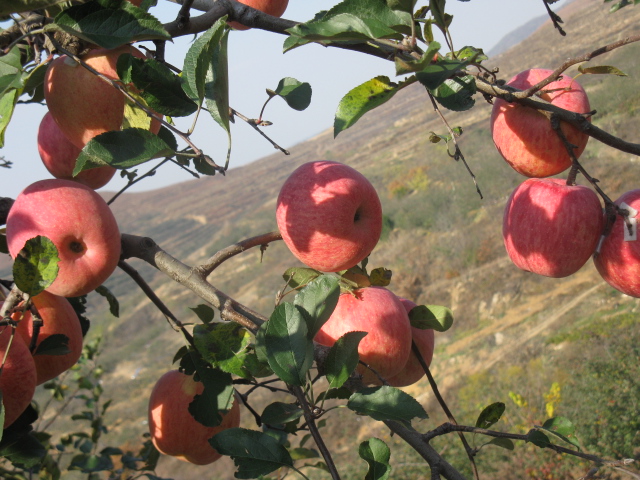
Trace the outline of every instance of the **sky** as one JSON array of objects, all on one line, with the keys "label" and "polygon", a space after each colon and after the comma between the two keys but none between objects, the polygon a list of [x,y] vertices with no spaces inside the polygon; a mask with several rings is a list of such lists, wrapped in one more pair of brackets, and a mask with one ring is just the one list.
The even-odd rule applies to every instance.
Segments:
[{"label": "sky", "polygon": [[[263,131],[286,150],[332,126],[334,114],[341,98],[352,88],[378,75],[386,75],[393,80],[395,75],[393,63],[362,54],[316,45],[308,45],[283,54],[282,47],[284,36],[252,29],[245,31],[231,31],[229,42],[230,106],[249,118],[257,117],[266,98],[265,88],[275,89],[282,78],[291,77],[311,84],[313,93],[310,107],[301,112],[290,109],[282,99],[274,98],[267,107],[264,118],[274,123]],[[504,0],[448,1],[445,10],[454,16],[451,30],[455,49],[469,44],[489,51],[504,36],[533,18],[547,14],[542,0],[519,0],[517,9],[504,7]],[[47,109],[41,105],[18,104],[6,134],[4,148],[0,149],[0,156],[14,163],[11,169],[0,168],[0,195],[14,198],[24,188],[35,181],[50,177],[40,160],[36,144],[37,128]],[[239,166],[275,153],[274,147],[244,122],[237,120],[231,127],[233,141],[230,167]],[[192,141],[219,164],[224,163],[227,147],[226,133],[203,111],[191,137]],[[134,186],[130,191],[150,190],[193,179],[192,175],[169,163],[155,175]],[[311,19],[317,11],[326,10],[340,0],[291,0],[283,18],[304,22]],[[193,36],[187,36],[167,45],[166,60],[181,69],[185,53],[193,40]],[[164,23],[174,19],[180,6],[164,0],[158,0],[158,5],[149,11]],[[127,183],[117,174],[102,190],[117,191]],[[186,131],[193,121],[177,119],[178,127]],[[146,164],[139,167],[140,175],[148,170]],[[555,11],[565,2],[554,4]],[[425,4],[426,0],[418,0],[418,6]]]}]

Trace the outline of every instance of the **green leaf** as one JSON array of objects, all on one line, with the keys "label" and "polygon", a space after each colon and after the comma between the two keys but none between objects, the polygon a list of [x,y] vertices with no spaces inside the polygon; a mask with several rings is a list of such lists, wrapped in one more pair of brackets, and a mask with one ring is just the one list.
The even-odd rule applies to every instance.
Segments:
[{"label": "green leaf", "polygon": [[376,286],[380,286],[385,287],[389,285],[391,281],[392,275],[392,271],[387,269],[383,267],[372,269],[370,276],[369,275],[371,285]]},{"label": "green leaf", "polygon": [[59,270],[58,265],[59,260],[58,251],[54,244],[47,238],[43,236],[37,236],[27,241],[25,245],[16,258],[13,267],[14,282],[21,291],[30,295],[35,296],[53,283],[57,276]]},{"label": "green leaf", "polygon": [[187,116],[195,112],[198,108],[197,104],[190,99],[183,89],[181,79],[164,64],[154,59],[141,59],[129,54],[123,54],[118,59],[117,67],[118,73],[123,81],[131,80],[137,89],[141,91],[141,96],[146,102],[149,107],[155,111],[164,115],[175,117]]},{"label": "green leaf", "polygon": [[279,96],[283,98],[291,108],[300,111],[305,110],[309,105],[311,101],[312,91],[311,85],[306,82],[302,82],[290,77],[286,77],[280,80],[275,92]]},{"label": "green leaf", "polygon": [[294,267],[286,270],[283,276],[284,279],[291,288],[297,288],[301,286],[305,286],[313,280],[323,274],[317,270],[311,268],[305,267]]},{"label": "green leaf", "polygon": [[355,124],[364,114],[385,103],[393,97],[400,88],[400,85],[390,81],[388,77],[384,76],[378,76],[354,88],[341,99],[334,120],[334,137],[343,131]]},{"label": "green leaf", "polygon": [[[33,433],[20,436],[13,441],[6,442],[0,449],[0,456],[16,465],[16,464],[28,469],[33,467],[40,463],[47,453],[46,449]],[[4,432],[4,440],[7,441],[7,432]]]},{"label": "green leaf", "polygon": [[579,65],[578,70],[583,74],[605,74],[621,76],[626,76],[628,75],[617,68],[612,66],[607,66],[603,65],[601,66],[583,67],[583,65]]},{"label": "green leaf", "polygon": [[0,16],[5,16],[9,14],[29,11],[41,9],[53,5],[63,3],[68,0],[3,0],[0,6]]},{"label": "green leaf", "polygon": [[423,408],[413,397],[399,389],[387,386],[365,388],[353,394],[347,403],[347,407],[353,411],[359,414],[367,415],[379,421],[390,420],[396,421],[404,424],[408,426],[413,418],[419,418],[424,419],[429,418]]},{"label": "green leaf", "polygon": [[477,91],[475,79],[472,75],[467,75],[463,77],[456,77],[445,80],[438,88],[431,92],[439,103],[444,107],[453,111],[466,111],[473,107],[475,103],[473,96]]},{"label": "green leaf", "polygon": [[208,305],[201,304],[194,308],[192,307],[188,308],[193,311],[204,324],[209,324],[214,320],[215,312],[213,308]]},{"label": "green leaf", "polygon": [[454,76],[458,72],[462,70],[468,66],[469,60],[465,61],[444,59],[439,59],[437,63],[428,65],[421,71],[416,73],[417,80],[431,91],[436,89],[448,79]]},{"label": "green leaf", "polygon": [[274,402],[267,406],[264,410],[261,416],[262,422],[269,425],[278,425],[287,423],[298,419],[303,416],[303,409],[295,404],[293,404],[278,402]]},{"label": "green leaf", "polygon": [[541,428],[568,443],[573,445],[581,450],[581,446],[575,436],[575,427],[571,421],[564,417],[554,417],[546,421]]},{"label": "green leaf", "polygon": [[333,275],[322,275],[308,283],[295,297],[294,304],[300,310],[307,325],[307,337],[312,341],[316,334],[322,326],[330,317],[337,304],[340,293],[339,282],[337,277]]},{"label": "green leaf", "polygon": [[361,443],[359,447],[359,454],[362,459],[366,461],[369,467],[369,468],[364,480],[384,480],[388,479],[391,472],[391,467],[389,463],[390,457],[390,450],[385,442],[377,438],[372,438]]},{"label": "green leaf", "polygon": [[256,478],[262,475],[266,475],[281,467],[293,467],[293,461],[286,449],[274,438],[262,432],[240,428],[230,428],[219,433],[209,440],[210,445],[220,453],[232,457],[238,469],[234,477],[242,479]]},{"label": "green leaf", "polygon": [[496,402],[486,407],[480,414],[476,422],[476,427],[482,428],[486,429],[498,422],[504,412],[506,407],[504,403],[500,402]]},{"label": "green leaf", "polygon": [[400,75],[409,73],[422,71],[433,62],[435,56],[441,47],[439,43],[434,41],[430,43],[426,52],[422,55],[420,59],[411,60],[407,60],[399,56],[395,57],[396,74]]},{"label": "green leaf", "polygon": [[[209,68],[207,71],[205,89],[205,102],[208,110],[213,119],[222,129],[226,131],[228,139],[228,149],[225,169],[227,168],[231,150],[231,146],[232,140],[230,130],[229,93],[228,56],[228,41],[229,31],[225,30],[218,45],[213,49]],[[224,17],[217,22],[224,22]]]},{"label": "green leaf", "polygon": [[110,470],[114,468],[113,462],[109,456],[103,455],[99,455],[85,453],[74,456],[69,467],[69,470],[79,470],[85,473],[97,472]]},{"label": "green leaf", "polygon": [[204,388],[202,394],[196,395],[193,400],[189,405],[189,411],[196,421],[207,427],[211,427],[219,425],[222,419],[219,411],[227,411],[232,407],[234,395],[234,390],[231,375],[216,369],[204,368],[200,363],[196,363],[196,370],[199,381],[203,382]]},{"label": "green leaf", "polygon": [[276,375],[286,383],[293,385],[301,386],[306,383],[306,375],[313,361],[313,343],[308,337],[307,325],[300,310],[292,304],[286,303],[277,306],[266,325],[264,336],[268,363]]},{"label": "green leaf", "polygon": [[124,44],[144,40],[171,40],[171,37],[159,20],[141,9],[128,2],[122,2],[121,8],[106,8],[96,1],[92,1],[87,3],[70,7],[56,16],[54,23],[46,26],[44,30],[49,31],[61,30],[107,49],[112,49]]},{"label": "green leaf", "polygon": [[324,367],[326,375],[330,388],[335,389],[340,388],[353,372],[356,368],[359,360],[358,347],[360,342],[367,334],[367,332],[347,332],[337,340],[331,348],[327,356]]},{"label": "green leaf", "polygon": [[313,449],[299,447],[297,448],[290,449],[289,453],[294,461],[313,458],[319,458],[319,453],[314,449]]},{"label": "green leaf", "polygon": [[21,93],[20,90],[10,90],[0,97],[0,148],[4,147],[4,139],[7,126],[8,126],[13,114],[15,106]]},{"label": "green leaf", "polygon": [[95,292],[101,295],[107,299],[109,306],[110,312],[114,317],[119,318],[119,303],[117,299],[113,293],[109,289],[103,285],[101,285],[95,289]]},{"label": "green leaf", "polygon": [[400,10],[406,12],[410,14],[412,13],[415,6],[417,0],[386,0],[387,4],[391,9],[396,10]]},{"label": "green leaf", "polygon": [[551,443],[546,435],[538,430],[533,429],[528,432],[526,441],[532,443],[540,448],[544,448],[548,447]]},{"label": "green leaf", "polygon": [[19,90],[24,86],[23,81],[23,74],[22,69],[20,48],[16,46],[9,51],[6,55],[0,57],[0,94],[5,93],[9,90]]},{"label": "green leaf", "polygon": [[484,53],[483,49],[470,46],[466,46],[456,52],[455,58],[459,60],[468,60],[479,63],[488,59],[488,57]]},{"label": "green leaf", "polygon": [[207,326],[203,325],[196,325],[193,332],[195,345],[204,360],[220,370],[236,375],[242,378],[251,378],[250,370],[256,361],[249,348],[251,337],[250,333],[236,323],[229,323],[213,323]]},{"label": "green leaf", "polygon": [[39,355],[53,355],[57,356],[61,355],[65,355],[71,352],[68,346],[69,341],[69,337],[63,334],[52,334],[41,341],[38,345],[36,350],[33,354],[34,356]]},{"label": "green leaf", "polygon": [[74,176],[82,171],[99,166],[110,165],[118,169],[126,169],[146,162],[152,159],[173,155],[175,151],[158,136],[147,130],[136,128],[130,128],[120,131],[112,131],[104,133],[92,138],[84,147],[76,160],[76,165],[73,172]]},{"label": "green leaf", "polygon": [[495,438],[491,440],[488,444],[493,445],[495,445],[508,450],[514,450],[515,447],[513,442],[510,439],[506,438]]},{"label": "green leaf", "polygon": [[432,329],[439,332],[447,331],[453,325],[453,315],[451,310],[447,307],[434,305],[420,305],[413,308],[409,313],[409,318],[412,326],[421,329]]}]

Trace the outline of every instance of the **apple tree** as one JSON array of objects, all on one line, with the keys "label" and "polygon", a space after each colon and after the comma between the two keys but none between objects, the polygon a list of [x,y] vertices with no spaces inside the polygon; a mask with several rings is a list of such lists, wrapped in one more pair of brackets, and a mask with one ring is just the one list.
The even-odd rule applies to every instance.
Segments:
[{"label": "apple tree", "polygon": [[[449,154],[475,178],[458,141],[464,130],[449,123],[448,114],[473,109],[480,100],[494,104],[489,124],[495,145],[510,167],[528,178],[508,200],[502,233],[509,256],[520,269],[551,277],[571,276],[592,257],[604,281],[629,296],[640,297],[640,253],[636,229],[640,190],[632,190],[614,202],[579,159],[589,138],[637,157],[640,146],[597,127],[586,92],[566,71],[577,64],[579,74],[620,75],[618,68],[586,62],[640,40],[638,34],[571,58],[551,70],[527,68],[510,80],[486,65],[487,54],[472,46],[454,49],[446,0],[344,0],[305,22],[284,19],[287,0],[183,0],[177,19],[165,25],[154,16],[154,0],[4,0],[0,14],[9,24],[0,34],[0,146],[13,140],[4,136],[14,111],[26,103],[44,103],[48,110],[38,132],[39,155],[55,179],[37,180],[15,199],[0,197],[1,250],[13,260],[12,277],[2,279],[0,374],[1,471],[5,478],[59,478],[73,469],[93,478],[159,478],[154,470],[161,452],[202,466],[228,455],[236,465],[236,478],[282,478],[285,474],[340,479],[342,467],[334,458],[336,450],[323,433],[336,407],[381,423],[423,460],[422,476],[459,480],[484,476],[475,462],[485,446],[513,450],[519,442],[582,460],[582,478],[602,478],[611,468],[638,478],[626,458],[608,458],[581,450],[572,421],[552,414],[557,391],[547,394],[547,421],[529,424],[524,434],[494,430],[507,408],[501,401],[484,406],[471,426],[458,423],[430,369],[436,335],[453,327],[453,311],[445,305],[418,305],[393,293],[390,270],[368,267],[368,258],[384,228],[380,201],[371,183],[355,169],[333,161],[311,161],[290,174],[277,200],[277,231],[240,238],[192,266],[165,251],[154,239],[121,232],[107,204],[95,191],[119,171],[128,184],[109,201],[171,162],[197,175],[225,175],[232,157],[230,122],[243,120],[262,135],[267,120],[246,118],[230,106],[228,38],[231,29],[261,29],[282,36],[284,52],[315,43],[393,62],[400,81],[379,75],[345,93],[337,108],[333,130],[336,137],[409,86],[420,85],[422,97],[442,121],[442,134],[431,133],[432,143],[445,142]],[[111,313],[119,315],[119,302],[102,283],[118,268],[133,280],[186,343],[174,354],[175,367],[154,387],[149,414],[150,436],[138,451],[105,445],[107,401],[102,387],[98,340],[86,341],[81,355],[77,333],[87,334],[86,293],[95,290],[107,299]],[[284,285],[273,285],[276,307],[267,315],[234,299],[223,284],[214,284],[210,276],[222,264],[243,253],[282,240],[304,266],[283,271]],[[138,258],[203,300],[193,308],[200,320],[195,326],[182,323],[129,262]],[[42,407],[30,405],[37,384],[43,384],[62,409],[74,397],[85,404],[70,420],[87,425],[86,431],[54,433]],[[214,159],[177,126],[176,119],[187,119],[194,124],[208,114],[229,139],[227,158]],[[357,446],[366,479],[386,479],[392,475],[393,453],[385,441],[374,436]],[[278,96],[294,110],[305,110],[311,101],[311,85],[286,76],[268,95],[267,103]],[[424,406],[402,388],[423,378],[449,421],[430,425]],[[173,38],[195,36],[181,66],[170,65],[164,58]],[[462,464],[431,443],[444,436],[454,436],[467,457]],[[260,413],[252,407],[251,394],[259,390],[279,396]],[[561,18],[550,9],[555,0],[543,0],[560,41],[565,41]],[[68,370],[71,349],[76,375],[72,381],[53,378]],[[621,0],[612,3],[612,14],[633,2]],[[37,367],[58,368],[44,376]],[[63,320],[73,318],[73,333]],[[579,174],[587,186],[575,184]],[[144,175],[136,170],[151,165]]]}]

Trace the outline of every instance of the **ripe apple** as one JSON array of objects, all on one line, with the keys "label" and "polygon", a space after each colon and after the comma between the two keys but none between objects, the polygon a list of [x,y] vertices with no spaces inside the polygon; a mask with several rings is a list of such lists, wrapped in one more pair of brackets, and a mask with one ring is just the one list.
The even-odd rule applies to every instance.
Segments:
[{"label": "ripe apple", "polygon": [[575,185],[571,186],[561,179],[547,179],[528,179],[514,190],[507,202],[503,219],[503,239],[508,254],[515,265],[521,269],[546,276],[558,278],[568,276],[576,272],[584,265],[595,250],[604,225],[601,203],[594,191],[584,186]]},{"label": "ripe apple", "polygon": [[10,210],[6,224],[6,236],[10,255],[15,258],[28,240],[39,235],[48,237],[57,247],[60,260],[58,276],[46,290],[53,294],[68,297],[83,295],[93,290],[104,282],[116,268],[120,254],[120,235],[115,218],[106,202],[94,191],[88,187],[73,181],[58,179],[52,179],[34,182],[19,194]]},{"label": "ripe apple", "polygon": [[[94,136],[113,130],[120,130],[124,117],[125,98],[122,93],[86,69],[64,54],[52,61],[47,68],[44,84],[44,92],[48,108],[59,127],[72,144],[81,149]],[[84,62],[110,79],[118,80],[116,68],[118,57],[126,52],[140,58],[145,58],[141,52],[130,45],[125,45],[114,49],[95,49],[82,58]],[[160,126],[160,122],[152,120],[151,131],[158,133]]]},{"label": "ripe apple", "polygon": [[34,395],[36,384],[36,369],[32,355],[20,335],[14,335],[11,341],[12,327],[3,325],[0,329],[0,364],[9,350],[0,377],[0,389],[3,395],[2,399],[5,411],[4,429],[12,424],[29,405]]},{"label": "ripe apple", "polygon": [[[386,379],[389,385],[396,387],[403,387],[411,385],[420,380],[425,374],[424,370],[413,350],[412,350],[405,365],[398,374]],[[430,366],[433,356],[435,344],[435,337],[433,329],[423,329],[411,327],[413,341],[416,345],[427,366]],[[412,301],[399,297],[400,301],[408,313],[417,305]]]},{"label": "ripe apple", "polygon": [[[491,116],[491,129],[494,142],[501,155],[517,172],[528,177],[546,177],[560,173],[570,167],[572,162],[561,139],[552,128],[549,120],[543,114],[532,108],[495,98]],[[583,88],[569,76],[564,75],[559,79],[544,87],[541,98],[558,107],[578,113],[586,113],[590,111],[589,101]],[[518,74],[506,84],[520,90],[524,90],[536,84],[550,75],[553,71],[542,69],[529,69]],[[577,147],[574,151],[576,158],[582,154],[589,137],[574,126],[563,123],[561,127],[568,141]]]},{"label": "ripe apple", "polygon": [[[33,304],[36,308],[43,323],[38,333],[37,345],[41,344],[44,340],[54,334],[62,334],[68,337],[68,345],[69,353],[62,355],[37,355],[33,356],[37,375],[37,386],[56,377],[76,364],[82,352],[83,337],[80,322],[72,306],[66,298],[44,291],[32,298]],[[33,333],[33,321],[31,313],[27,310],[20,321],[16,330],[26,345],[30,346]],[[19,314],[15,314],[14,320],[19,319]]]},{"label": "ripe apple", "polygon": [[[389,378],[399,373],[406,364],[410,354],[412,333],[407,311],[396,295],[383,287],[368,287],[340,295],[336,306],[328,321],[321,327],[314,340],[319,344],[330,347],[345,333],[353,331],[363,331],[368,333],[360,343],[358,349],[360,360],[369,365],[385,378]],[[363,375],[363,384],[372,384],[379,383],[377,376],[362,364],[356,370]]]},{"label": "ripe apple", "polygon": [[[601,277],[614,288],[627,295],[640,298],[640,240],[625,241],[624,232],[627,227],[622,217],[618,216],[611,231],[605,238],[601,246],[600,252],[594,256],[594,263]],[[618,205],[624,203],[636,210],[640,210],[640,188],[625,193],[614,202]]]},{"label": "ripe apple", "polygon": [[334,272],[351,268],[368,256],[378,242],[382,228],[382,209],[376,190],[364,176],[351,167],[340,163],[328,161],[316,161],[303,164],[295,170],[285,182],[280,191],[277,202],[276,220],[284,241],[294,255],[309,267],[326,272]]},{"label": "ripe apple", "polygon": [[77,176],[73,177],[72,173],[75,167],[76,160],[81,150],[73,144],[66,138],[49,112],[47,112],[41,121],[37,137],[38,150],[43,163],[47,169],[55,178],[73,180],[82,183],[95,190],[107,184],[117,170],[110,166],[103,166],[80,172]]},{"label": "ripe apple", "polygon": [[158,380],[153,389],[149,400],[148,421],[152,441],[158,450],[163,453],[197,465],[204,465],[213,463],[222,456],[209,444],[208,440],[221,431],[230,428],[238,427],[240,422],[240,412],[238,402],[234,402],[233,407],[223,415],[222,422],[217,427],[206,427],[195,420],[188,410],[189,405],[197,394],[201,394],[204,389],[203,383],[192,380],[194,376],[189,376],[177,370],[173,370],[166,373]]},{"label": "ripe apple", "polygon": [[[284,13],[288,5],[288,0],[237,0],[241,3],[275,17],[281,17]],[[247,30],[250,28],[237,22],[228,22],[229,26],[237,30]]]}]

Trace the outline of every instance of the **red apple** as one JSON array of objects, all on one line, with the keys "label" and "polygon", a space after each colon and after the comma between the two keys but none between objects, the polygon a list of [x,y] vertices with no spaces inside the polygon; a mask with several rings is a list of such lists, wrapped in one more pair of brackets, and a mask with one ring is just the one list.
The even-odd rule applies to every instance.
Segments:
[{"label": "red apple", "polygon": [[[69,353],[62,355],[37,355],[33,356],[37,375],[37,386],[56,377],[76,364],[82,352],[83,341],[81,325],[77,315],[67,299],[45,291],[31,298],[43,323],[39,330],[37,344],[38,346],[47,338],[54,334],[62,334],[68,337],[68,345]],[[33,333],[33,322],[31,313],[27,310],[20,321],[16,330],[27,346],[30,346]],[[18,318],[20,314],[15,314],[14,321]]]},{"label": "red apple", "polygon": [[209,444],[208,440],[221,431],[230,428],[238,427],[240,422],[240,414],[239,405],[236,401],[232,408],[222,415],[223,419],[219,426],[213,427],[206,427],[195,420],[188,410],[189,405],[197,394],[201,394],[205,388],[201,382],[195,382],[192,377],[173,369],[166,373],[158,380],[153,389],[149,400],[148,421],[152,440],[157,449],[163,453],[197,465],[204,465],[213,463],[222,456]]},{"label": "red apple", "polygon": [[[561,139],[552,128],[549,119],[533,108],[495,98],[491,118],[491,129],[494,142],[501,155],[518,173],[530,177],[546,177],[560,173],[570,167],[572,162]],[[569,76],[563,75],[560,79],[549,84],[543,90],[548,92],[541,95],[543,99],[558,107],[578,113],[586,113],[591,110],[587,96],[583,88]],[[520,73],[509,81],[508,85],[520,90],[524,90],[538,83],[549,76],[553,71],[542,69],[531,69]],[[574,152],[577,158],[582,154],[589,137],[574,126],[562,123],[561,128],[570,143],[577,146]]]},{"label": "red apple", "polygon": [[558,278],[568,276],[578,271],[587,261],[594,252],[603,229],[603,220],[602,209],[598,196],[588,187],[576,185],[571,186],[561,179],[528,179],[514,190],[507,202],[503,219],[503,239],[508,254],[515,265],[521,269],[546,276]]},{"label": "red apple", "polygon": [[[396,295],[383,287],[368,287],[340,295],[337,305],[329,319],[321,328],[314,338],[318,344],[331,347],[343,334],[354,331],[363,331],[368,333],[360,342],[358,350],[361,361],[369,365],[382,377],[387,378],[397,375],[406,364],[410,354],[412,333],[407,311]],[[363,384],[379,383],[378,376],[360,364],[357,369],[363,376]]]},{"label": "red apple", "polygon": [[76,182],[58,179],[51,179],[34,182],[18,195],[9,213],[6,224],[6,236],[10,255],[15,258],[28,240],[39,235],[48,237],[57,247],[60,260],[58,276],[46,290],[53,294],[68,297],[83,295],[93,290],[104,282],[116,268],[120,255],[120,235],[115,218],[106,202],[92,189]]},{"label": "red apple", "polygon": [[[115,88],[95,75],[64,54],[49,64],[45,77],[44,90],[47,105],[54,119],[64,134],[72,144],[81,149],[94,136],[113,130],[120,130],[124,119],[125,97]],[[140,58],[145,58],[140,51],[129,45],[125,45],[112,50],[100,49],[93,50],[81,59],[87,64],[110,79],[118,80],[116,68],[118,57],[126,52]],[[151,131],[158,133],[161,124],[153,119]]]},{"label": "red apple", "polygon": [[278,197],[276,215],[278,227],[285,243],[297,258],[311,268],[327,272],[334,272],[351,268],[368,256],[378,242],[382,228],[382,209],[376,190],[364,176],[351,167],[340,163],[328,161],[316,161],[301,165],[291,174],[282,187]]},{"label": "red apple", "polygon": [[80,172],[77,176],[73,177],[72,173],[75,167],[76,160],[81,150],[70,142],[64,135],[49,112],[47,112],[41,121],[37,138],[39,154],[46,168],[55,178],[73,180],[82,183],[95,190],[107,184],[117,170],[110,166],[105,166],[94,168]]},{"label": "red apple", "polygon": [[0,329],[0,364],[9,350],[0,375],[0,390],[3,396],[2,400],[5,410],[4,429],[12,424],[29,405],[34,395],[36,384],[36,370],[32,355],[20,335],[14,335],[11,341],[12,327],[3,325]]},{"label": "red apple", "polygon": [[[288,0],[237,0],[241,3],[275,17],[281,17],[284,13],[288,5]],[[229,26],[237,30],[248,30],[250,27],[245,26],[237,22],[228,22]]]},{"label": "red apple", "polygon": [[[411,385],[420,380],[426,374],[417,357],[412,350],[407,361],[407,362],[398,374],[386,379],[389,385],[396,387],[403,387]],[[435,344],[435,337],[433,329],[423,329],[411,327],[413,341],[416,345],[422,357],[428,366],[430,366],[433,356]],[[408,314],[417,305],[413,302],[403,298],[399,298]]]},{"label": "red apple", "polygon": [[[640,240],[633,240],[625,241],[625,232],[627,226],[622,216],[617,216],[616,220],[611,231],[605,238],[598,253],[594,257],[595,265],[602,278],[614,288],[627,295],[640,298]],[[636,210],[640,210],[640,188],[625,193],[614,202],[618,205],[626,204]],[[637,220],[638,214],[629,217]]]}]

